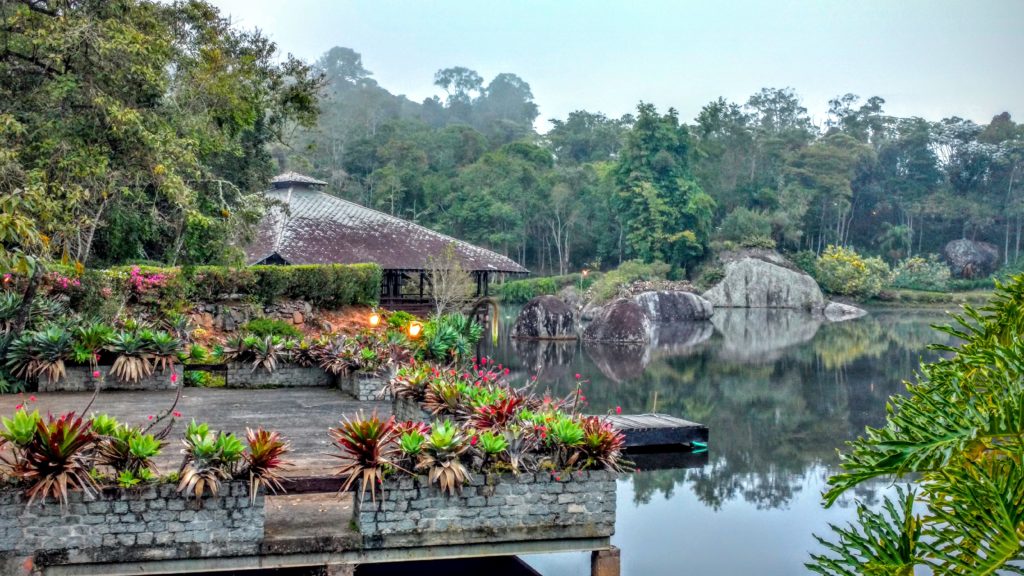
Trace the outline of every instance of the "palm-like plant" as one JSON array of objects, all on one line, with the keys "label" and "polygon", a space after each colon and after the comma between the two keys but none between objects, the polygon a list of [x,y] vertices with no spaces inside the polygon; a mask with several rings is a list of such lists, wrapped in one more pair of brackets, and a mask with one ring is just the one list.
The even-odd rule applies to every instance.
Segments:
[{"label": "palm-like plant", "polygon": [[138,382],[153,373],[152,357],[147,336],[144,332],[125,331],[114,334],[110,339],[107,350],[117,355],[111,367],[110,374],[119,381],[133,383]]},{"label": "palm-like plant", "polygon": [[22,464],[16,472],[16,476],[31,484],[25,493],[29,498],[29,506],[38,498],[52,497],[66,507],[69,489],[78,489],[90,495],[94,494],[98,488],[89,473],[91,466],[90,458],[96,439],[88,423],[72,411],[57,417],[49,416],[46,420],[40,419],[36,421],[36,428],[34,436],[24,449]]},{"label": "palm-like plant", "polygon": [[154,367],[162,372],[173,370],[174,363],[178,360],[178,354],[183,350],[183,341],[167,332],[159,331],[152,334],[147,345],[148,349],[153,361]]},{"label": "palm-like plant", "polygon": [[347,478],[341,490],[346,491],[357,481],[361,482],[360,499],[364,498],[368,487],[374,502],[376,498],[377,485],[382,483],[386,468],[395,466],[395,459],[398,455],[394,417],[382,421],[374,411],[368,418],[361,411],[354,420],[343,416],[339,426],[329,431],[334,444],[342,453],[331,455],[342,460],[343,464],[337,473]]},{"label": "palm-like plant", "polygon": [[284,461],[283,456],[290,451],[290,447],[277,431],[268,431],[261,428],[254,430],[246,428],[246,441],[248,445],[248,451],[243,455],[249,476],[249,490],[251,503],[255,503],[256,498],[261,487],[275,494],[279,491],[284,491],[280,481],[279,470],[290,464]]},{"label": "palm-like plant", "polygon": [[1024,370],[1024,276],[1016,276],[1008,286],[999,285],[991,303],[980,310],[967,307],[955,326],[941,329],[964,342],[959,348],[939,347],[954,355],[923,367],[917,383],[908,386],[909,395],[890,397],[887,424],[850,443],[850,450],[841,456],[842,473],[830,478],[831,487],[824,496],[827,507],[851,487],[880,476],[916,475],[927,514],[912,514],[913,493],[901,493],[898,503],[885,500],[886,515],[872,513],[858,502],[858,527],[833,528],[839,537],[839,544],[824,543],[834,554],[813,556],[808,568],[823,574],[877,573],[912,574],[916,565],[927,565],[938,574],[968,574],[1023,573],[1024,540],[1019,536],[1024,516]]},{"label": "palm-like plant", "polygon": [[428,481],[433,484],[437,484],[443,493],[453,494],[461,492],[463,484],[469,481],[470,473],[461,461],[461,457],[470,447],[469,439],[460,429],[449,420],[445,420],[435,425],[422,446],[422,454],[416,468],[427,471]]}]

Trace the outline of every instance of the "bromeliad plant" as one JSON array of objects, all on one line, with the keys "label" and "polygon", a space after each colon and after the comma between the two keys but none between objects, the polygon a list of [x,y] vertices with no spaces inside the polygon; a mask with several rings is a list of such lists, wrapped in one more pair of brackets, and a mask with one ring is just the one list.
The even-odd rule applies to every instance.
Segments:
[{"label": "bromeliad plant", "polygon": [[376,500],[377,485],[381,484],[386,473],[397,465],[395,461],[399,455],[395,440],[397,434],[394,417],[384,420],[380,419],[375,410],[370,417],[365,417],[361,411],[354,420],[344,416],[338,427],[330,429],[329,433],[335,446],[342,453],[331,455],[342,460],[342,467],[337,471],[337,475],[348,476],[341,490],[347,490],[357,481],[361,482],[360,499],[364,498],[369,487],[372,502]]},{"label": "bromeliad plant", "polygon": [[241,442],[231,433],[211,432],[207,424],[198,424],[193,420],[187,427],[182,450],[184,460],[179,472],[178,491],[200,499],[207,489],[213,497],[218,494],[223,481],[235,476],[245,448]]},{"label": "bromeliad plant", "polygon": [[[4,421],[6,430],[3,435],[5,442],[10,442],[15,453],[8,473],[17,480],[27,483],[26,495],[29,507],[38,498],[44,500],[50,496],[66,507],[69,490],[80,490],[92,496],[99,489],[90,475],[92,453],[95,447],[96,436],[91,429],[91,424],[73,412],[69,412],[57,417],[49,415],[44,419],[35,412],[29,414],[22,409],[23,416],[16,415],[12,427],[8,427],[8,419]],[[30,435],[26,432],[29,421],[34,424],[34,429]]]},{"label": "bromeliad plant", "polygon": [[291,464],[282,459],[291,449],[289,445],[278,432],[265,430],[261,428],[254,430],[247,428],[246,432],[247,452],[243,454],[249,481],[250,502],[254,503],[261,487],[275,494],[285,491],[280,482],[281,478],[279,474],[280,469]]},{"label": "bromeliad plant", "polygon": [[97,446],[96,465],[110,467],[121,488],[131,488],[141,482],[151,481],[156,477],[152,461],[161,451],[165,443],[152,434],[146,433],[143,429],[124,424],[105,414],[92,416],[92,427],[97,437]]},{"label": "bromeliad plant", "polygon": [[452,495],[461,492],[463,484],[469,481],[471,475],[460,459],[470,449],[470,438],[450,420],[444,420],[434,425],[422,446],[422,453],[416,468],[426,471],[429,483],[438,485],[442,492]]}]

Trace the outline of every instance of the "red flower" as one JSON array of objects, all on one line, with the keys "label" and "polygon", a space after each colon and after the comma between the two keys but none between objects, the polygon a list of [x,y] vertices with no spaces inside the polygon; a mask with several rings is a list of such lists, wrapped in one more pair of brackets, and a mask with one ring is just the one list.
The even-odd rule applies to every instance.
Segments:
[{"label": "red flower", "polygon": [[616,414],[620,414],[622,413],[622,409],[621,406],[616,406],[616,410],[615,408]]},{"label": "red flower", "polygon": [[23,404],[19,404],[15,406],[15,411],[20,410],[24,408],[24,406]]},{"label": "red flower", "polygon": [[175,418],[179,418],[182,417],[182,413],[178,411],[174,411],[172,414]]},{"label": "red flower", "polygon": [[486,357],[480,359],[480,364],[485,365],[486,365],[488,360],[487,359]]},{"label": "red flower", "polygon": [[478,437],[474,436],[473,436],[470,441],[470,444],[475,446],[476,445],[478,441]]},{"label": "red flower", "polygon": [[34,395],[30,395],[29,398],[29,402],[36,402],[37,399],[36,398]]},{"label": "red flower", "polygon": [[172,373],[170,379],[172,383],[175,383],[177,380],[177,375],[176,373]]},{"label": "red flower", "polygon": [[510,369],[509,368],[505,368],[504,370],[504,374],[507,375],[511,374],[510,373]]},{"label": "red flower", "polygon": [[151,421],[152,419],[153,421],[154,417],[153,415],[149,415],[148,417],[147,415],[147,419]]},{"label": "red flower", "polygon": [[555,481],[561,481],[561,480],[560,476],[556,476],[554,477]]},{"label": "red flower", "polygon": [[101,375],[99,371],[97,370],[93,372],[92,376],[96,379],[100,378]]},{"label": "red flower", "polygon": [[531,377],[531,381],[535,381],[537,380],[537,376],[536,375],[532,375]]},{"label": "red flower", "polygon": [[577,379],[577,380],[581,378],[581,375],[578,373],[575,374],[575,379]]}]

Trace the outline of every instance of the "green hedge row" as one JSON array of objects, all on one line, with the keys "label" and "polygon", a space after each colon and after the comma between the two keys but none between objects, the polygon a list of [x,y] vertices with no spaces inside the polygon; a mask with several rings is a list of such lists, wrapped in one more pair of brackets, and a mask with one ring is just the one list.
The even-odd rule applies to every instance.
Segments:
[{"label": "green hedge row", "polygon": [[356,264],[352,265],[254,266],[236,268],[212,266],[173,268],[146,266],[123,266],[102,270],[88,269],[80,274],[80,286],[69,292],[73,309],[105,317],[110,315],[105,308],[126,301],[153,305],[163,309],[178,309],[195,302],[212,301],[223,295],[239,295],[251,297],[263,303],[269,303],[279,298],[304,300],[317,307],[336,308],[348,305],[376,305],[379,299],[382,271],[377,264]]},{"label": "green hedge row", "polygon": [[[499,286],[497,291],[503,302],[511,304],[519,304],[524,303],[537,296],[546,295],[553,295],[557,293],[563,288],[570,285],[580,287],[581,273],[574,273],[569,275],[542,277],[519,280],[507,281]],[[589,288],[600,273],[592,272],[583,281],[583,289]]]}]

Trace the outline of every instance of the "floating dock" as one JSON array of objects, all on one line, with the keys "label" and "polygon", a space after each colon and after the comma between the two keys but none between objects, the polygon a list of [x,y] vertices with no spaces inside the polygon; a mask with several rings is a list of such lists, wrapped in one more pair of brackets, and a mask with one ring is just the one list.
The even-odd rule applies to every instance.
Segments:
[{"label": "floating dock", "polygon": [[610,415],[606,417],[609,422],[625,436],[625,445],[627,449],[634,448],[646,448],[664,446],[687,446],[694,447],[696,442],[698,446],[706,446],[709,438],[709,431],[707,426],[665,414],[649,413],[648,414]]}]

